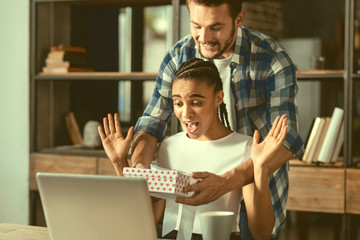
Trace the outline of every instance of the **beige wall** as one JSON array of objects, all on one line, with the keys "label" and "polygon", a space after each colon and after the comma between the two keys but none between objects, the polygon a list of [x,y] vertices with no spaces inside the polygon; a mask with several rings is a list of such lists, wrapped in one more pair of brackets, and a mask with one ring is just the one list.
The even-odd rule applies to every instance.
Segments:
[{"label": "beige wall", "polygon": [[29,216],[28,177],[29,179],[29,73],[29,0],[1,0],[0,3],[0,108],[0,222],[27,224]]}]

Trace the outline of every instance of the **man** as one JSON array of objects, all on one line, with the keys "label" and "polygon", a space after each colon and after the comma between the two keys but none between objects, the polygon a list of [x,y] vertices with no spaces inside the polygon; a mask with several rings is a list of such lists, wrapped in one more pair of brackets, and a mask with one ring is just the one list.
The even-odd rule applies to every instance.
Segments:
[{"label": "man", "polygon": [[[269,178],[269,184],[275,220],[272,236],[276,236],[285,219],[288,184],[288,159],[303,152],[303,143],[297,132],[297,108],[295,98],[297,88],[294,65],[284,50],[273,39],[258,32],[249,30],[242,26],[245,16],[240,0],[187,0],[187,5],[190,15],[191,35],[184,37],[169,50],[162,63],[157,78],[153,96],[143,114],[139,119],[135,128],[134,149],[132,155],[132,165],[141,168],[148,168],[154,157],[156,150],[157,142],[162,139],[168,122],[173,111],[173,103],[171,99],[171,82],[176,71],[182,63],[193,57],[200,57],[213,61],[217,66],[224,84],[224,100],[226,104],[232,130],[252,136],[256,129],[260,131],[262,140],[267,135],[275,118],[280,115],[287,114],[289,127],[287,136],[283,145],[273,158],[268,166]],[[185,191],[197,191],[192,198],[177,198],[176,202],[192,205],[200,205],[216,200],[224,194],[235,189],[240,188],[253,181],[253,169],[252,160],[247,162],[230,171],[220,175],[204,172],[198,172],[192,173],[193,177],[202,181],[189,187]],[[248,229],[245,205],[242,202],[241,227],[242,239],[253,239]],[[269,239],[269,236],[263,236],[261,232],[253,233],[253,238]],[[195,127],[196,123],[188,123]]]}]

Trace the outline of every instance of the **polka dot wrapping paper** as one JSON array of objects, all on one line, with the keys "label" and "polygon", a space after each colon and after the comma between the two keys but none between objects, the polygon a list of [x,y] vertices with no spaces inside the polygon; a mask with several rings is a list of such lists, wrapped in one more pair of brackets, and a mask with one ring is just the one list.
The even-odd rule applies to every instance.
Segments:
[{"label": "polka dot wrapping paper", "polygon": [[160,169],[149,169],[129,168],[125,167],[123,170],[124,177],[141,177],[146,179],[148,184],[148,188],[150,193],[162,193],[159,195],[154,195],[154,196],[166,198],[165,194],[169,194],[174,196],[189,197],[193,195],[193,192],[188,193],[184,193],[183,190],[184,187],[197,182],[190,175],[181,171],[176,170]]}]

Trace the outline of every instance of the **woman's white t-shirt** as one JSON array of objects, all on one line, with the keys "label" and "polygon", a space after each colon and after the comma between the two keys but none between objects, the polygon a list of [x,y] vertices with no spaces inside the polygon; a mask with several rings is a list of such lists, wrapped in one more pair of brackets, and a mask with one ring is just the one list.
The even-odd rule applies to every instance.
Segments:
[{"label": "woman's white t-shirt", "polygon": [[[157,165],[164,168],[180,170],[188,173],[196,171],[206,171],[217,174],[221,174],[234,168],[240,165],[250,157],[251,137],[249,136],[234,132],[218,140],[201,141],[192,139],[186,136],[186,132],[181,132],[170,137],[166,137],[161,144],[158,152]],[[193,218],[186,217],[186,221],[193,221],[192,227],[192,232],[201,234],[201,230],[198,213],[206,211],[232,211],[237,217],[239,210],[239,204],[242,196],[240,188],[224,195],[217,200],[208,204],[195,207],[187,206],[181,206],[173,201],[167,200],[166,204],[163,227],[163,235],[175,229],[178,230],[181,221],[184,221],[182,214],[185,211],[182,209],[186,207],[187,215],[192,211]],[[239,231],[239,219],[234,217],[233,227],[232,231]]]}]

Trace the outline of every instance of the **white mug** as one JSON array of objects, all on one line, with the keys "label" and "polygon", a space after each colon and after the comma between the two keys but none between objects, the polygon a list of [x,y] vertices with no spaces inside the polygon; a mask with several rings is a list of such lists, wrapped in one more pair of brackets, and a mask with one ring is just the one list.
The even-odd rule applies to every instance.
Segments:
[{"label": "white mug", "polygon": [[203,212],[199,214],[201,228],[202,230],[202,235],[204,240],[229,240],[230,238],[232,229],[234,214],[233,212],[225,211],[211,211],[209,212]]}]

